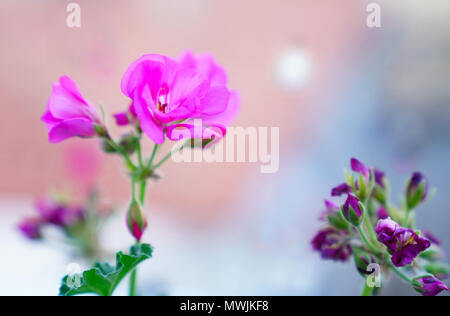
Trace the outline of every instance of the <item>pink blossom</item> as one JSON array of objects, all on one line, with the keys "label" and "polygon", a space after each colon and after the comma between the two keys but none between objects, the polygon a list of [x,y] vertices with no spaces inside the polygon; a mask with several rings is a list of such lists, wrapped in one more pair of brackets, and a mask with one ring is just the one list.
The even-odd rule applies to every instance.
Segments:
[{"label": "pink blossom", "polygon": [[184,128],[192,132],[194,119],[201,119],[204,133],[214,128],[220,132],[209,132],[209,136],[217,136],[236,116],[241,106],[237,92],[229,90],[227,86],[227,77],[224,69],[217,65],[212,57],[208,55],[195,56],[188,51],[176,60],[165,56],[154,54],[146,54],[131,64],[124,74],[121,84],[122,92],[133,100],[134,107],[142,129],[146,135],[156,143],[161,145],[165,140],[165,136],[172,140],[177,140],[181,137],[172,137],[172,131],[178,128]]},{"label": "pink blossom", "polygon": [[48,101],[46,111],[41,119],[45,123],[49,133],[49,141],[53,143],[57,143],[71,137],[79,136],[80,137],[93,137],[96,133],[94,127],[95,124],[100,122],[98,113],[94,106],[84,99],[75,83],[68,76],[62,76],[57,83],[53,83],[53,88],[52,93]]}]

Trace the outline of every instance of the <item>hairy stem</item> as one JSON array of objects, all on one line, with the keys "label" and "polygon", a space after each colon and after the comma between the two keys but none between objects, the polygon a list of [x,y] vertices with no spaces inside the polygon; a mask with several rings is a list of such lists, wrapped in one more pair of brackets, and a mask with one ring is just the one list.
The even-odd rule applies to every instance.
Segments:
[{"label": "hairy stem", "polygon": [[357,227],[359,234],[360,232],[361,237],[364,242],[374,254],[378,256],[380,253],[380,251],[370,242],[369,241],[366,236],[363,230],[362,229],[361,225]]},{"label": "hairy stem", "polygon": [[123,148],[118,145],[112,138],[107,138],[107,142],[119,153],[120,153],[124,160],[128,168],[133,171],[136,170],[136,167],[128,155]]},{"label": "hairy stem", "polygon": [[361,296],[372,296],[374,292],[375,287],[370,287],[367,283],[366,281],[364,284],[363,290],[362,288]]}]

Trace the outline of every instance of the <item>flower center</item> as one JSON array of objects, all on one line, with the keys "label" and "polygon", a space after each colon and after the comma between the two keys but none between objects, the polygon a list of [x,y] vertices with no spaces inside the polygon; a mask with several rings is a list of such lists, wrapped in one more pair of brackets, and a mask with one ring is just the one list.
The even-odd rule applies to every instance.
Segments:
[{"label": "flower center", "polygon": [[158,94],[156,108],[157,106],[157,110],[165,114],[171,111],[168,103],[169,96],[169,92],[167,88],[168,87],[162,86],[159,91]]}]

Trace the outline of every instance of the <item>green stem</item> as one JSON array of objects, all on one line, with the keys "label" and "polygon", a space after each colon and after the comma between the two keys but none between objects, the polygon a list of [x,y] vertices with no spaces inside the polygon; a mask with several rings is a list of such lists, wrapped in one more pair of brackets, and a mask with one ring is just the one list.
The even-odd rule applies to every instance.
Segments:
[{"label": "green stem", "polygon": [[359,234],[360,232],[361,237],[364,242],[370,249],[375,255],[379,255],[380,253],[380,251],[374,246],[370,243],[362,229],[361,225],[357,227]]},{"label": "green stem", "polygon": [[135,268],[132,272],[131,274],[130,281],[129,296],[136,296],[136,284],[137,272],[137,268]]},{"label": "green stem", "polygon": [[414,284],[414,281],[407,276],[401,271],[391,263],[389,263],[390,266],[393,271],[402,279],[407,282],[411,284]]},{"label": "green stem", "polygon": [[369,237],[371,241],[374,245],[377,245],[378,241],[375,231],[368,215],[369,214],[365,214],[364,217],[364,222],[369,235]]},{"label": "green stem", "polygon": [[366,281],[364,284],[363,290],[362,288],[361,296],[372,296],[374,292],[375,287],[370,287],[367,283]]},{"label": "green stem", "polygon": [[135,199],[135,180],[133,177],[131,180],[131,191],[132,201],[136,200]]},{"label": "green stem", "polygon": [[126,163],[128,168],[133,171],[136,170],[136,167],[128,155],[123,148],[118,145],[112,138],[107,138],[108,143],[118,152],[119,152],[124,159]]},{"label": "green stem", "polygon": [[190,143],[190,140],[189,140],[184,143],[184,144],[180,146],[174,151],[173,152],[171,151],[162,158],[156,165],[151,168],[154,170],[156,170],[158,168],[170,158],[172,154],[173,154],[179,151],[183,148],[188,144]]},{"label": "green stem", "polygon": [[139,200],[141,204],[141,206],[143,206],[145,201],[146,186],[147,182],[148,181],[144,180],[140,182],[140,185]]},{"label": "green stem", "polygon": [[142,157],[141,148],[140,142],[139,140],[137,147],[137,151],[139,166],[142,168],[144,166]]},{"label": "green stem", "polygon": [[157,145],[156,143],[153,148],[153,150],[150,158],[147,165],[148,168],[151,168],[152,165],[154,160],[159,147],[158,143]]},{"label": "green stem", "polygon": [[409,216],[411,212],[411,209],[407,208],[406,211],[406,212],[403,224],[404,227],[408,227]]}]

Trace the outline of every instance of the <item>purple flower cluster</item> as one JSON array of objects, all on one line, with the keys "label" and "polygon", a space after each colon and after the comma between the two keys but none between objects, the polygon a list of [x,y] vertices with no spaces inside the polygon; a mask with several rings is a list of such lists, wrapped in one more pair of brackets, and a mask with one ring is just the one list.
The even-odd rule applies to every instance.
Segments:
[{"label": "purple flower cluster", "polygon": [[[410,280],[410,284],[420,293],[425,296],[433,296],[450,289],[438,278],[446,277],[450,272],[446,266],[435,262],[442,258],[442,253],[439,249],[440,241],[429,232],[420,233],[414,230],[414,219],[408,215],[420,204],[424,202],[428,195],[428,181],[419,171],[412,174],[405,191],[406,206],[402,209],[397,208],[389,202],[389,183],[385,173],[375,168],[369,167],[353,157],[350,162],[351,169],[354,173],[347,173],[345,182],[338,185],[331,190],[331,196],[336,197],[346,195],[346,199],[342,201],[340,205],[333,201],[325,200],[326,210],[320,218],[327,225],[318,232],[312,241],[313,250],[319,252],[322,258],[338,261],[348,261],[352,255],[358,272],[365,277],[371,273],[368,267],[375,263],[383,267],[382,271],[393,269],[398,274],[402,273],[399,268],[407,266],[411,268],[423,267],[424,271],[431,274]],[[401,276],[406,280],[408,276]]]},{"label": "purple flower cluster", "polygon": [[40,239],[42,236],[41,231],[44,226],[49,225],[54,225],[64,229],[73,225],[78,222],[83,221],[84,217],[85,211],[81,206],[68,205],[67,203],[52,200],[48,198],[43,198],[36,201],[35,206],[38,215],[24,220],[19,225],[20,231],[27,237],[31,239]]}]

